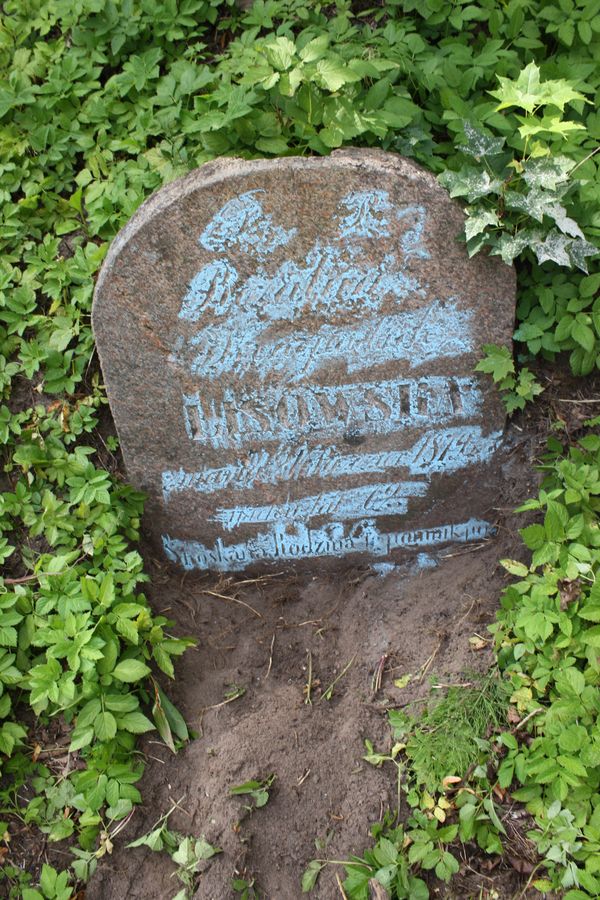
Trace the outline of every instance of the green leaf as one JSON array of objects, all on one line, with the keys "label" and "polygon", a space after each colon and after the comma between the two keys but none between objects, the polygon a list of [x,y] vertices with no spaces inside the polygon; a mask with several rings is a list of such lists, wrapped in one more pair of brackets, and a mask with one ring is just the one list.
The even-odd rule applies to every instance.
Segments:
[{"label": "green leaf", "polygon": [[529,570],[527,566],[515,560],[509,559],[502,559],[498,562],[511,574],[523,578],[527,576]]},{"label": "green leaf", "polygon": [[284,71],[291,67],[295,54],[295,45],[288,37],[277,37],[264,43],[262,47],[262,51],[271,65],[279,71]]},{"label": "green leaf", "polygon": [[153,851],[158,852],[162,851],[164,847],[163,834],[165,827],[163,824],[162,826],[154,830],[127,844],[125,848],[130,849],[142,846],[146,846]]},{"label": "green leaf", "polygon": [[487,170],[464,165],[458,172],[447,170],[438,176],[438,181],[449,191],[450,197],[466,197],[468,201],[472,202],[482,197],[492,194],[498,194],[502,186],[501,179],[490,176]]},{"label": "green leaf", "polygon": [[132,683],[139,681],[146,677],[151,671],[147,665],[139,660],[131,659],[127,659],[118,663],[113,670],[112,675],[121,682]]},{"label": "green leaf", "polygon": [[501,381],[508,375],[514,373],[515,369],[511,351],[506,347],[502,347],[491,344],[487,344],[482,347],[486,355],[475,367],[475,371],[481,371],[492,375],[495,382]]},{"label": "green leaf", "polygon": [[136,734],[140,734],[149,731],[154,730],[154,725],[145,715],[139,712],[131,712],[119,717],[117,724],[119,728]]},{"label": "green leaf", "polygon": [[99,740],[104,741],[112,740],[115,737],[117,729],[117,724],[114,716],[109,711],[105,711],[98,714],[94,721],[94,730],[96,735]]},{"label": "green leaf", "polygon": [[165,714],[171,729],[179,739],[185,741],[189,740],[189,732],[185,720],[179,711],[159,686],[158,691],[160,704]]},{"label": "green leaf", "polygon": [[560,765],[573,775],[583,778],[586,778],[587,774],[587,770],[575,757],[571,756],[560,755],[556,758]]},{"label": "green leaf", "polygon": [[40,878],[40,886],[45,895],[49,897],[55,897],[55,888],[58,874],[54,868],[44,863],[42,867],[42,870]]},{"label": "green leaf", "polygon": [[322,34],[307,43],[299,53],[299,57],[306,63],[314,62],[322,58],[326,52],[330,41],[328,34]]},{"label": "green leaf", "polygon": [[516,81],[497,75],[501,88],[488,92],[501,103],[495,108],[499,111],[514,106],[521,108],[530,113],[540,106],[551,105],[563,111],[566,104],[578,100],[585,101],[585,97],[580,93],[572,88],[569,82],[565,80],[549,80],[544,82],[540,82],[540,68],[531,61],[520,73]]},{"label": "green leaf", "polygon": [[347,83],[359,80],[359,76],[355,75],[342,61],[332,56],[325,59],[321,59],[317,64],[316,71],[321,85],[330,91],[335,92]]},{"label": "green leaf", "polygon": [[532,550],[536,550],[543,546],[546,541],[546,532],[544,527],[538,524],[530,525],[520,530],[520,533],[526,546]]},{"label": "green leaf", "polygon": [[464,144],[459,145],[461,150],[478,160],[488,156],[493,156],[501,153],[505,144],[505,138],[499,137],[495,137],[489,133],[477,127],[465,119],[462,123],[466,140]]},{"label": "green leaf", "polygon": [[172,734],[168,719],[164,711],[157,701],[152,707],[152,713],[156,727],[161,737],[165,743],[174,754],[176,753],[176,749],[174,743]]},{"label": "green leaf", "polygon": [[479,209],[472,210],[467,211],[468,217],[465,223],[465,233],[467,240],[471,240],[477,235],[483,232],[490,226],[496,227],[501,223],[495,210]]},{"label": "green leaf", "polygon": [[576,319],[573,323],[571,330],[571,335],[576,342],[585,350],[589,352],[594,349],[596,341],[596,337],[593,330],[587,325]]},{"label": "green leaf", "polygon": [[373,850],[373,854],[379,866],[396,865],[398,858],[398,851],[394,844],[388,839],[381,836]]},{"label": "green leaf", "polygon": [[302,893],[308,893],[315,887],[318,877],[325,864],[317,860],[312,860],[303,873],[301,883]]}]

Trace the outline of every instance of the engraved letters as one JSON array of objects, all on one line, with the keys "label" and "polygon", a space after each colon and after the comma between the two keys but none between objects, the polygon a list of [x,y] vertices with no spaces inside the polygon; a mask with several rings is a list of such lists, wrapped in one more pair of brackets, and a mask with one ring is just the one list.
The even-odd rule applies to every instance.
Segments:
[{"label": "engraved letters", "polygon": [[[166,554],[185,568],[214,568],[235,571],[257,560],[336,556],[365,551],[379,557],[399,548],[436,546],[451,540],[469,540],[489,533],[489,525],[479,521],[420,530],[381,531],[375,524],[378,516],[405,516],[412,500],[426,497],[432,477],[487,460],[498,445],[500,433],[485,435],[474,421],[481,413],[482,398],[477,378],[461,374],[433,375],[421,371],[432,360],[459,358],[472,350],[472,311],[461,307],[460,298],[438,299],[404,308],[407,297],[426,298],[428,289],[407,267],[411,260],[430,258],[424,239],[426,212],[421,205],[395,206],[386,190],[350,191],[338,204],[336,239],[328,245],[317,239],[302,261],[284,257],[294,245],[298,229],[278,223],[265,209],[266,191],[254,189],[228,201],[205,227],[198,242],[215,256],[192,278],[178,314],[183,329],[172,347],[171,360],[187,385],[182,391],[183,420],[189,440],[201,446],[239,455],[239,459],[197,471],[165,470],[162,477],[165,502],[185,493],[211,495],[227,490],[254,490],[262,484],[296,484],[292,497],[282,502],[217,504],[210,520],[227,532],[268,526],[267,530],[226,545],[220,537],[213,547],[164,536]],[[390,436],[404,432],[417,433],[407,448],[374,452],[348,449],[375,435]],[[365,251],[371,242],[389,238],[400,230],[395,252],[386,251],[376,260]],[[227,252],[232,246],[255,260],[244,278]],[[354,478],[353,487],[315,490],[315,482]],[[396,378],[374,378],[378,366],[398,365]],[[388,472],[405,480],[372,481],[372,476]],[[346,377],[330,383],[327,375],[332,365]],[[398,312],[381,314],[390,297]],[[264,448],[244,454],[244,447],[259,442]],[[303,324],[308,314],[314,324],[309,331]],[[267,259],[277,253],[274,267]]]}]

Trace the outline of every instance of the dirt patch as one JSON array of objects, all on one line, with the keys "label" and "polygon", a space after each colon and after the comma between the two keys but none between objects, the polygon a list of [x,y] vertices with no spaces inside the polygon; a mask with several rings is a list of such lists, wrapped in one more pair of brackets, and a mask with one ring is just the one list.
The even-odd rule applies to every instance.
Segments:
[{"label": "dirt patch", "polygon": [[[118,840],[112,857],[103,861],[87,890],[88,899],[170,897],[179,889],[169,857],[143,849],[125,850],[123,845],[149,830],[161,815],[177,804],[169,822],[175,830],[199,837],[203,835],[223,852],[206,863],[195,897],[213,900],[234,897],[233,877],[254,878],[261,896],[278,900],[300,897],[300,875],[315,855],[342,860],[370,845],[369,826],[395,805],[396,789],[393,767],[375,769],[362,760],[365,737],[381,749],[391,746],[385,709],[427,694],[431,674],[451,683],[467,669],[488,669],[493,659],[490,645],[468,641],[476,634],[486,638],[506,576],[496,561],[522,552],[517,530],[524,522],[511,516],[512,507],[536,489],[532,461],[538,445],[517,428],[512,428],[495,504],[487,516],[498,523],[497,537],[483,544],[441,551],[435,568],[398,569],[382,578],[366,568],[318,578],[275,576],[252,582],[183,576],[150,559],[152,605],[176,620],[179,632],[193,634],[199,645],[182,659],[171,695],[198,736],[175,757],[155,739],[145,742],[148,764],[141,786],[144,802]],[[268,805],[249,814],[242,798],[229,796],[231,786],[275,774]],[[464,860],[465,892],[433,886],[436,896],[472,896],[506,877],[486,870],[472,872],[472,861]],[[341,897],[333,866],[323,870],[314,896],[325,899]],[[518,875],[509,873],[498,896],[509,897],[518,886]],[[231,685],[243,687],[246,694],[230,703],[222,704]],[[396,688],[393,681],[406,672],[415,676],[407,689]],[[350,662],[328,701],[322,694]],[[373,676],[379,666],[383,673],[380,690],[373,692]],[[306,702],[309,665],[312,669],[311,702]],[[326,849],[316,850],[315,840],[326,842]]]}]

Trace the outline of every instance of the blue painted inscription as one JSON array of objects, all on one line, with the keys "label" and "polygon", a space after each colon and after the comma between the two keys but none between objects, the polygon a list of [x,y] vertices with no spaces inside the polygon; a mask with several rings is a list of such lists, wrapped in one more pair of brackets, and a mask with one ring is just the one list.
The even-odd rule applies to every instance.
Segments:
[{"label": "blue painted inscription", "polygon": [[[473,352],[474,311],[463,308],[460,298],[432,293],[422,281],[423,261],[431,256],[425,241],[426,207],[393,203],[387,190],[351,190],[341,199],[331,221],[338,232],[304,244],[297,228],[274,221],[265,190],[255,189],[229,200],[213,217],[199,237],[200,246],[213,254],[190,282],[179,311],[179,332],[169,360],[182,375],[183,418],[187,435],[200,448],[238,452],[220,465],[189,472],[180,469],[163,471],[162,482],[164,501],[173,502],[181,493],[212,494],[227,490],[252,490],[263,485],[297,484],[294,490],[275,489],[268,497],[236,498],[233,506],[214,504],[207,520],[225,532],[253,533],[253,526],[264,528],[247,539],[226,545],[221,537],[213,545],[163,536],[166,555],[186,569],[240,570],[260,560],[281,561],[364,553],[383,558],[396,549],[423,548],[484,538],[494,530],[489,523],[473,518],[466,522],[416,530],[384,531],[377,526],[377,517],[406,515],[412,498],[426,498],[433,478],[490,459],[500,440],[500,433],[485,434],[473,420],[481,415],[483,400],[478,377],[461,374],[419,374],[419,368],[435,360],[457,360]],[[393,450],[356,449],[366,437],[404,433]],[[315,490],[305,479],[356,479],[340,489]],[[386,475],[394,480],[364,484],[366,474]],[[422,552],[416,565],[424,567],[432,559]],[[379,380],[378,367],[386,365],[387,380]]]},{"label": "blue painted inscription", "polygon": [[186,430],[191,439],[217,448],[239,448],[245,443],[259,440],[264,441],[296,442],[307,437],[349,435],[354,438],[368,434],[385,434],[409,427],[427,426],[475,416],[480,411],[481,397],[476,377],[466,376],[447,378],[440,376],[427,376],[423,378],[330,386],[308,385],[289,389],[284,385],[270,386],[261,391],[225,389],[218,397],[210,398],[203,392],[184,395],[184,410]]},{"label": "blue painted inscription", "polygon": [[500,431],[484,436],[479,426],[460,426],[444,429],[427,431],[417,439],[411,447],[399,450],[364,453],[343,452],[339,447],[309,446],[305,443],[299,446],[284,446],[272,451],[264,449],[250,453],[241,461],[215,468],[207,468],[197,472],[186,472],[182,469],[164,471],[162,478],[164,500],[169,501],[175,493],[190,491],[206,495],[235,486],[239,490],[251,489],[260,484],[272,484],[318,477],[331,479],[366,473],[378,473],[405,468],[413,475],[430,475],[434,473],[450,473],[471,465],[488,461],[499,444],[502,436]]},{"label": "blue painted inscription", "polygon": [[349,373],[398,360],[405,361],[411,369],[435,359],[456,357],[471,351],[470,329],[473,312],[459,310],[455,301],[442,302],[436,301],[416,311],[369,318],[360,323],[347,326],[323,325],[313,333],[296,329],[272,339],[268,338],[271,326],[253,316],[238,315],[233,321],[200,329],[185,344],[181,342],[174,355],[196,376],[213,379],[227,373],[238,376],[255,371],[263,381],[275,375],[283,381],[298,382],[313,375],[329,363],[343,361]]},{"label": "blue painted inscription", "polygon": [[339,557],[358,552],[368,553],[375,556],[387,556],[393,549],[431,547],[450,542],[465,542],[487,538],[495,529],[487,522],[473,518],[464,523],[409,531],[382,533],[371,518],[354,523],[347,529],[343,523],[333,522],[314,530],[301,523],[296,523],[293,527],[283,524],[275,525],[270,531],[257,534],[254,538],[238,544],[226,545],[219,539],[211,549],[197,541],[185,541],[164,536],[163,544],[167,557],[189,571],[210,569],[224,571],[239,571],[260,560],[275,560],[280,561],[304,558]]},{"label": "blue painted inscription", "polygon": [[239,506],[229,509],[219,509],[212,520],[219,522],[227,532],[243,524],[258,524],[302,521],[321,516],[332,516],[341,520],[357,519],[378,515],[405,514],[408,506],[408,498],[412,496],[422,496],[427,492],[428,484],[425,480],[412,482],[371,484],[342,491],[331,491],[280,504],[272,504],[260,506]]},{"label": "blue painted inscription", "polygon": [[210,222],[200,237],[200,244],[205,248],[212,251],[225,252],[236,245],[242,250],[249,253],[255,253],[259,256],[267,256],[280,246],[287,244],[296,233],[296,228],[287,231],[280,226],[274,224],[270,215],[265,213],[258,195],[264,194],[265,190],[253,190],[245,193],[229,201]]}]

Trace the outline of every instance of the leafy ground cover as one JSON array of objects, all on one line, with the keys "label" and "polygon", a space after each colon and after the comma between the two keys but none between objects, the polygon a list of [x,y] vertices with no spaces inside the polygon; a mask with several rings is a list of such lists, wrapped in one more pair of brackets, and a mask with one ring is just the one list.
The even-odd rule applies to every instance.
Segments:
[{"label": "leafy ground cover", "polygon": [[[382,147],[412,157],[434,172],[467,209],[466,237],[469,253],[487,249],[518,265],[519,297],[515,337],[520,361],[536,355],[550,361],[566,351],[572,371],[582,377],[600,367],[600,275],[596,272],[600,227],[600,181],[598,177],[600,0],[485,0],[478,4],[445,0],[323,3],[298,0],[257,0],[246,10],[229,0],[9,0],[2,6],[0,35],[0,372],[3,481],[0,503],[0,550],[4,564],[0,598],[0,721],[5,839],[14,814],[27,817],[53,840],[69,839],[74,849],[73,877],[85,880],[138,799],[142,762],[135,753],[136,735],[155,728],[173,749],[189,735],[156,674],[173,677],[173,661],[190,643],[173,635],[169,621],[153,612],[143,593],[143,562],[136,548],[143,500],[115,475],[116,439],[98,425],[106,401],[93,354],[90,314],[94,278],[111,239],[150,192],[193,167],[220,155],[324,154],[344,144]],[[499,788],[526,804],[537,822],[538,848],[547,870],[537,887],[570,887],[572,898],[600,893],[597,864],[597,680],[598,456],[597,421],[588,436],[546,461],[549,481],[533,504],[543,522],[526,527],[522,537],[533,555],[531,565],[508,563],[518,581],[505,593],[495,635],[500,668],[510,680],[521,729],[491,738]],[[507,391],[511,410],[538,392],[533,379],[505,351],[491,348],[483,364]],[[13,895],[62,896],[70,889],[50,871],[24,873],[11,865],[8,841],[1,874]],[[46,763],[37,736],[49,728],[65,750]],[[436,817],[418,801],[414,830],[427,832]],[[36,796],[24,814],[15,798],[24,785],[33,785]],[[469,818],[453,793],[463,840]]]}]

